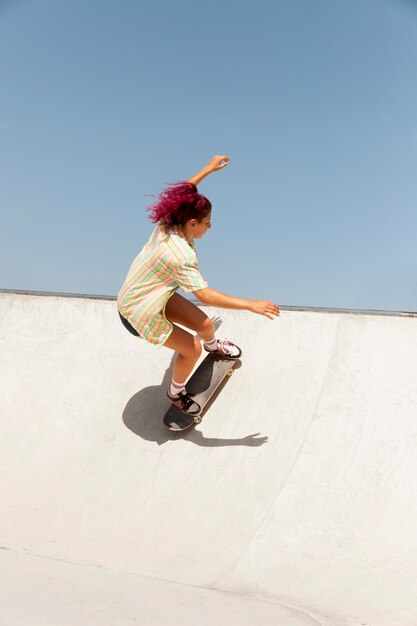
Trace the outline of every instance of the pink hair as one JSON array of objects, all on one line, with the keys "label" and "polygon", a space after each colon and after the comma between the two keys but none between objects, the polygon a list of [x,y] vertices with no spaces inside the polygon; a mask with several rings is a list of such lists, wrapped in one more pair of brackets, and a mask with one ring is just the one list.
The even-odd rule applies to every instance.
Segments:
[{"label": "pink hair", "polygon": [[198,193],[196,185],[186,181],[181,181],[169,184],[167,188],[161,192],[156,203],[152,205],[147,209],[150,213],[150,220],[155,223],[161,222],[170,225],[177,225],[184,226],[188,220],[193,219],[200,221],[210,213],[212,206],[209,200],[204,196]]}]

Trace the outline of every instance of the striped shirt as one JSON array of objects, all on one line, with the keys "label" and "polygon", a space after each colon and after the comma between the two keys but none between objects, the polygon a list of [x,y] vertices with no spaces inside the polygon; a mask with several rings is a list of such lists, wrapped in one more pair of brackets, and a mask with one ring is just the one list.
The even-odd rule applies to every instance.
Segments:
[{"label": "striped shirt", "polygon": [[162,345],[170,335],[173,328],[172,324],[165,316],[165,307],[169,297],[180,288],[185,292],[192,292],[207,287],[207,283],[199,273],[196,249],[192,239],[189,243],[184,235],[176,231],[173,227],[158,223],[148,241],[133,262],[118,296],[118,309],[120,313],[137,331],[144,340],[156,345]]}]

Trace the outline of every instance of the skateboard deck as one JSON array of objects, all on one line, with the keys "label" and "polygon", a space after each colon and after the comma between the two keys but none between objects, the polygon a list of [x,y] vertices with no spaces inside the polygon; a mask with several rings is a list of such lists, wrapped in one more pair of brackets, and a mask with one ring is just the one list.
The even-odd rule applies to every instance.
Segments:
[{"label": "skateboard deck", "polygon": [[219,389],[223,381],[232,375],[238,359],[226,359],[216,355],[208,354],[198,367],[186,384],[187,393],[194,394],[193,400],[199,404],[201,408],[201,413],[195,416],[188,415],[182,412],[174,405],[169,408],[163,419],[165,426],[173,431],[182,431],[196,424],[200,423],[205,410],[208,404],[214,397],[216,393]]}]

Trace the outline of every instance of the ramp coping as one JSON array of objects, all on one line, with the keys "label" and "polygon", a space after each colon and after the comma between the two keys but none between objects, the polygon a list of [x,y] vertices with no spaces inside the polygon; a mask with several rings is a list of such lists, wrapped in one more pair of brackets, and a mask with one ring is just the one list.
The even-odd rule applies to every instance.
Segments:
[{"label": "ramp coping", "polygon": [[[309,312],[317,312],[333,314],[368,315],[374,315],[394,317],[417,317],[417,312],[409,311],[375,310],[323,307],[294,306],[290,305],[279,305],[282,311]],[[117,296],[110,295],[86,294],[26,290],[6,289],[0,288],[0,294],[10,294],[34,296],[45,297],[57,297],[91,299],[96,300],[113,301],[117,301]],[[203,307],[205,306],[198,299],[187,298],[191,301]]]}]

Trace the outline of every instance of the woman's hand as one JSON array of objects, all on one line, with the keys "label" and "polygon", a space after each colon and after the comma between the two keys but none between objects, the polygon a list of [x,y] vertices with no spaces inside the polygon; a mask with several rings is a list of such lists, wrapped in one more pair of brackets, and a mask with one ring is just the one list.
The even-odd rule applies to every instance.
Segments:
[{"label": "woman's hand", "polygon": [[227,166],[230,161],[230,157],[226,156],[216,155],[211,159],[207,166],[207,168],[209,168],[211,172],[217,171]]},{"label": "woman's hand", "polygon": [[202,170],[188,180],[188,182],[195,184],[196,186],[207,176],[211,173],[219,170],[225,167],[230,161],[230,157],[226,156],[216,155],[210,161]]},{"label": "woman's hand", "polygon": [[270,319],[274,319],[274,316],[280,316],[280,308],[275,304],[271,301],[267,300],[253,300],[249,311],[268,317]]}]

